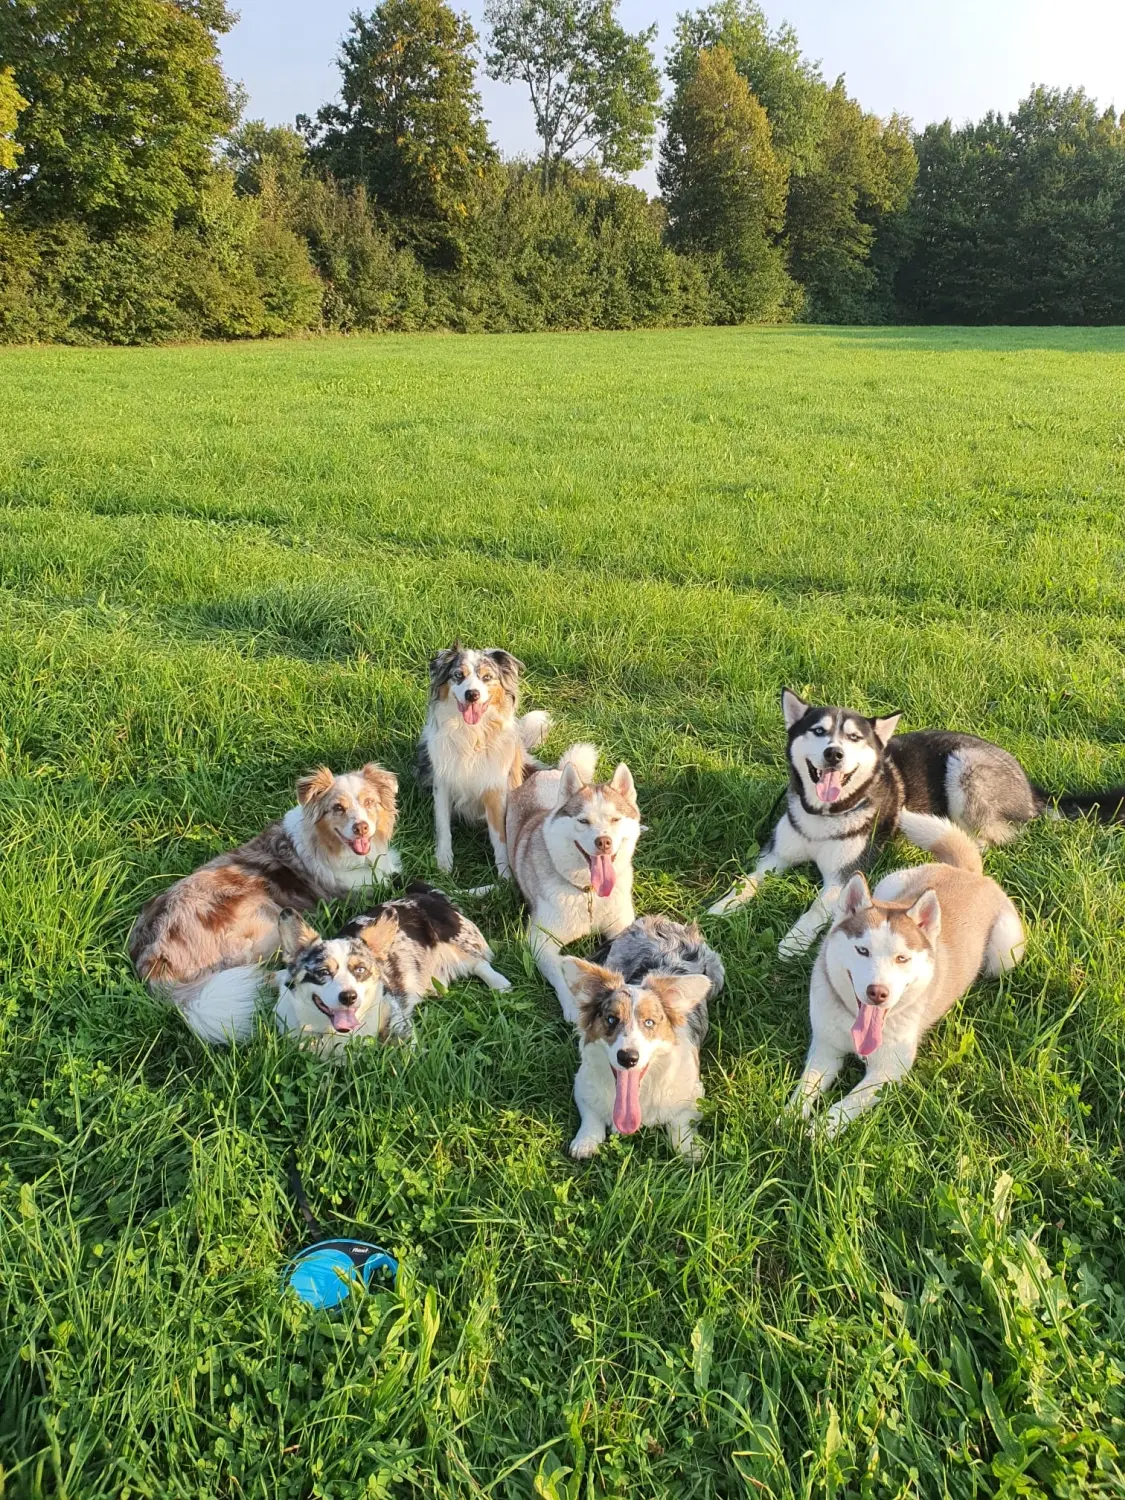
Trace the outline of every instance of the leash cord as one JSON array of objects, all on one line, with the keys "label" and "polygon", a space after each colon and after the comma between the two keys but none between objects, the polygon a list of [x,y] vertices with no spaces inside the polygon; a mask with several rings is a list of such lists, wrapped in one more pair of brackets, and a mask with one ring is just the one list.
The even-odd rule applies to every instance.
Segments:
[{"label": "leash cord", "polygon": [[310,1230],[319,1238],[324,1238],[324,1232],[310,1206],[299,1171],[295,1149],[290,1153],[287,1176],[290,1188],[299,1210]]}]

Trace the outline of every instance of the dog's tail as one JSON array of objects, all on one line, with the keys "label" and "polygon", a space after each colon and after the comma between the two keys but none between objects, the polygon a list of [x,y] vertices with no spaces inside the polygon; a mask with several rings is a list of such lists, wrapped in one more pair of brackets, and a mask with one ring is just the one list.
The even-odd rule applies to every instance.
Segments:
[{"label": "dog's tail", "polygon": [[546,738],[552,725],[551,715],[543,711],[531,711],[518,718],[516,728],[525,750],[531,752],[538,748]]},{"label": "dog's tail", "polygon": [[579,742],[569,747],[560,758],[558,768],[561,772],[568,764],[573,766],[586,785],[592,784],[595,780],[598,756],[598,748],[589,742]]},{"label": "dog's tail", "polygon": [[189,983],[180,983],[164,988],[164,992],[178,1007],[190,1029],[204,1041],[218,1045],[245,1040],[251,1035],[259,996],[267,977],[260,963],[233,967]]},{"label": "dog's tail", "polygon": [[1049,817],[1054,814],[1072,820],[1092,814],[1099,824],[1125,823],[1125,785],[1118,785],[1102,790],[1053,794],[1037,786],[1032,789],[1045,815]]},{"label": "dog's tail", "polygon": [[910,842],[932,854],[939,862],[977,874],[984,872],[981,854],[976,843],[968,833],[947,819],[902,809],[898,819],[898,829]]}]

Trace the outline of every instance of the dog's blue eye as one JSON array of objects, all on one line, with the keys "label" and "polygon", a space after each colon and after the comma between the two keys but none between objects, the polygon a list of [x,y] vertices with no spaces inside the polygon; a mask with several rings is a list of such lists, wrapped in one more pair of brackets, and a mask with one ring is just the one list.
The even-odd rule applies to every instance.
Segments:
[{"label": "dog's blue eye", "polygon": [[646,1029],[653,1029],[655,1022],[650,1018],[645,1020],[644,1025]]},{"label": "dog's blue eye", "polygon": [[579,817],[576,821],[583,826],[590,826],[590,819],[585,817]]},{"label": "dog's blue eye", "polygon": [[824,737],[828,734],[826,729],[818,726],[813,729],[812,732],[816,737]]},{"label": "dog's blue eye", "polygon": [[868,948],[856,945],[856,951],[859,956],[867,957],[870,956],[870,951]]}]

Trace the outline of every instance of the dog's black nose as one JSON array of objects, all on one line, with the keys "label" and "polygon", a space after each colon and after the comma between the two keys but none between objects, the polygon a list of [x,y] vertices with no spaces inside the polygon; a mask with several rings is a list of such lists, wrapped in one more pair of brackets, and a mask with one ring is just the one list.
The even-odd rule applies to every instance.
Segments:
[{"label": "dog's black nose", "polygon": [[826,766],[837,767],[842,761],[844,757],[844,753],[841,747],[834,745],[828,745],[823,752],[823,760]]},{"label": "dog's black nose", "polygon": [[639,1060],[639,1055],[637,1051],[623,1049],[618,1051],[617,1056],[617,1061],[620,1066],[625,1069],[631,1069],[636,1066]]},{"label": "dog's black nose", "polygon": [[338,999],[338,1003],[341,1008],[350,1009],[357,1005],[358,993],[354,990],[348,990],[339,992]]},{"label": "dog's black nose", "polygon": [[866,989],[866,997],[869,1003],[880,1005],[884,1004],[889,998],[889,989],[887,986],[878,984],[869,984]]},{"label": "dog's black nose", "polygon": [[464,692],[464,701],[470,703],[474,703],[479,700],[480,694],[479,690],[475,689],[469,689]]}]

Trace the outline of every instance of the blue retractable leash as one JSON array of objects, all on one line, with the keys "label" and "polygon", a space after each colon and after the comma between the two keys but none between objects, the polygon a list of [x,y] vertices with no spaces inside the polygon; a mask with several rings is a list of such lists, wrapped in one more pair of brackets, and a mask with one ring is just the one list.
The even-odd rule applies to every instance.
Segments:
[{"label": "blue retractable leash", "polygon": [[[320,1238],[299,1252],[287,1265],[282,1278],[283,1289],[291,1290],[306,1304],[319,1309],[337,1308],[351,1293],[357,1275],[369,1289],[373,1275],[382,1272],[391,1283],[397,1274],[398,1262],[381,1247],[349,1238]],[[322,1236],[323,1232],[308,1203],[294,1154],[290,1162],[288,1177],[298,1208],[313,1234]]]}]

